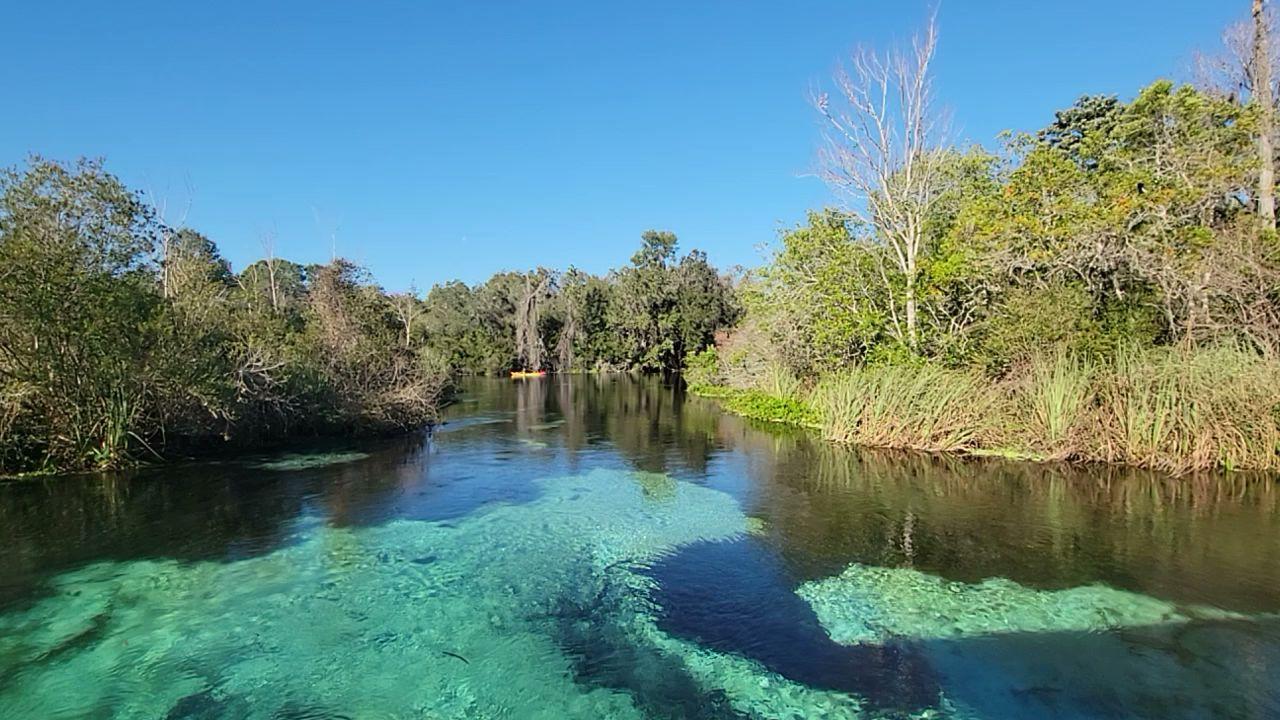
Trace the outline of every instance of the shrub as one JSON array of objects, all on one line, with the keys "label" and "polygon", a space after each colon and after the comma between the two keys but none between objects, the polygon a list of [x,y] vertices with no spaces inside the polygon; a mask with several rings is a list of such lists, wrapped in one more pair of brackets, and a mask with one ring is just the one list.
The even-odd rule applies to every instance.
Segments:
[{"label": "shrub", "polygon": [[699,352],[690,352],[685,356],[683,375],[686,384],[691,387],[700,387],[720,385],[722,381],[719,366],[719,357],[715,346],[710,346]]}]

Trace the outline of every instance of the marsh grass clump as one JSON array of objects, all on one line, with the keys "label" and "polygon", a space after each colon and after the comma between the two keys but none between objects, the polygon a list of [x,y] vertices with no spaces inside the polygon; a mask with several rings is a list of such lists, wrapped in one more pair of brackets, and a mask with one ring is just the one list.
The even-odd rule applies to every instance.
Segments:
[{"label": "marsh grass clump", "polygon": [[873,446],[943,451],[974,449],[981,443],[993,405],[993,394],[975,374],[926,364],[917,366],[893,365],[860,368],[829,378],[818,385],[813,394],[813,405],[822,418],[823,431],[832,440]]},{"label": "marsh grass clump", "polygon": [[1096,366],[1084,358],[1066,349],[1035,356],[1020,370],[1003,384],[1009,389],[993,419],[993,440],[1004,447],[1033,452],[1038,456],[1057,459],[1071,458],[1079,454],[1079,436],[1088,421],[1088,414],[1095,401],[1093,381],[1097,374]]},{"label": "marsh grass clump", "polygon": [[949,368],[933,363],[862,366],[823,378],[811,391],[784,370],[759,372],[751,389],[701,385],[694,392],[718,399],[730,411],[753,418],[818,427],[829,440],[874,447],[997,454],[1045,460],[1078,460],[1126,464],[1180,474],[1217,468],[1267,470],[1280,469],[1280,363],[1239,345],[1227,344],[1193,348],[1154,348],[1125,350],[1108,359],[1087,356],[1065,348],[1033,356],[996,379],[975,369]]},{"label": "marsh grass clump", "polygon": [[804,397],[804,388],[802,382],[794,373],[781,363],[774,362],[768,364],[763,372],[760,387],[764,392],[774,397],[794,401],[802,401]]},{"label": "marsh grass clump", "polygon": [[1096,419],[1086,440],[1085,454],[1092,459],[1151,467],[1179,473],[1216,467],[1273,470],[1280,467],[1280,363],[1235,345],[1221,345],[1196,350],[1160,349],[1122,353],[1098,379]]}]

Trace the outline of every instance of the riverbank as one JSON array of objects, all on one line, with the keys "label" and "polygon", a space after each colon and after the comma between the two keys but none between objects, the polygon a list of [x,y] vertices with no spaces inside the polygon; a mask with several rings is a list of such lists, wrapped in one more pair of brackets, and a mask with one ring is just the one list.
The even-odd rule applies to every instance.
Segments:
[{"label": "riverbank", "polygon": [[976,372],[933,365],[889,365],[854,369],[808,383],[771,381],[768,388],[734,385],[727,381],[690,383],[692,393],[719,401],[730,412],[755,419],[813,428],[830,441],[864,446],[1011,457],[1026,460],[1099,462],[1155,469],[1177,475],[1211,469],[1280,471],[1280,367],[1274,362],[1230,347],[1124,356],[1108,363],[1090,362],[1065,353],[1036,359],[996,380]]}]

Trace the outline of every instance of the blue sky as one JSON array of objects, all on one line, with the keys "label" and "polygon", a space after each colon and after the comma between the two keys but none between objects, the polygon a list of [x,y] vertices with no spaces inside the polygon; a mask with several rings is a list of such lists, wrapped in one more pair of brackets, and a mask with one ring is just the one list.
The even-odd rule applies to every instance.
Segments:
[{"label": "blue sky", "polygon": [[[0,165],[16,165],[33,152],[60,159],[99,155],[126,183],[167,198],[172,215],[189,203],[187,222],[213,238],[238,268],[260,256],[264,235],[274,234],[277,254],[302,261],[327,260],[333,236],[339,253],[366,265],[391,290],[456,278],[476,283],[497,270],[573,264],[596,273],[625,262],[648,227],[674,230],[685,249],[701,248],[722,266],[759,263],[760,245],[831,198],[818,180],[808,176],[819,132],[807,95],[857,43],[882,46],[918,28],[931,4],[909,0],[562,2],[16,2],[4,11],[6,31],[0,46]],[[1214,46],[1221,28],[1248,12],[1248,0],[1077,0],[1065,3],[1004,0],[949,0],[941,5],[937,89],[964,138],[993,145],[1001,129],[1035,129],[1084,92],[1128,95],[1157,77],[1183,77],[1193,50]]]}]

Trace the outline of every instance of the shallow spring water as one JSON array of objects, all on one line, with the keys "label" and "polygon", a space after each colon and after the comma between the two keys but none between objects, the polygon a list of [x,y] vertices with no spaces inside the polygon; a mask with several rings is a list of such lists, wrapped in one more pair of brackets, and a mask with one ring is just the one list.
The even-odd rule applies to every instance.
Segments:
[{"label": "shallow spring water", "polygon": [[858,452],[827,446],[803,433],[751,425],[657,380],[586,378],[474,382],[433,437],[170,467],[119,477],[56,478],[0,484],[0,718],[1280,718],[1280,488],[1274,479],[1225,476],[1173,480],[1147,473]]}]

